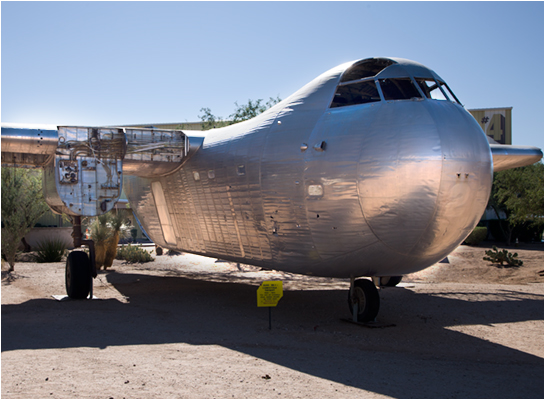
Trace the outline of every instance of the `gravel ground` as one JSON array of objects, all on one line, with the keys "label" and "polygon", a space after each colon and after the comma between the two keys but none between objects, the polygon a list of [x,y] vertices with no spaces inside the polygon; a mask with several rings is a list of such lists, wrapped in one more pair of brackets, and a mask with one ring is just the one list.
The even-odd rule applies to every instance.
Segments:
[{"label": "gravel ground", "polygon": [[[2,273],[2,398],[413,398],[544,398],[543,341],[543,245],[516,249],[525,265],[518,268],[499,268],[482,260],[485,247],[459,247],[449,258],[450,264],[442,263],[406,277],[399,287],[380,290],[381,309],[375,329],[341,321],[349,316],[347,304],[348,281],[335,279],[306,277],[225,262],[192,255],[158,256],[153,263],[128,265],[116,260],[111,270],[101,272],[93,285],[97,301],[57,301],[51,296],[64,294],[64,263],[41,264],[26,262],[17,263],[13,274]],[[269,331],[268,309],[256,307],[256,290],[263,280],[283,279],[284,296],[272,311],[272,327]]]}]

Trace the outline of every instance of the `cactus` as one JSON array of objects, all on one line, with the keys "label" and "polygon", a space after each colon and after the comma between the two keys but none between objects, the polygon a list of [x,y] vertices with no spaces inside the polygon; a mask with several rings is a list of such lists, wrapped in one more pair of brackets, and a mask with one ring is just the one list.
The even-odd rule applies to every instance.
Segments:
[{"label": "cactus", "polygon": [[519,266],[523,265],[523,261],[517,259],[519,253],[509,253],[506,249],[498,250],[496,246],[493,246],[491,250],[484,251],[487,257],[483,257],[483,260],[491,262],[495,264],[500,264],[502,267],[506,262],[506,266]]}]

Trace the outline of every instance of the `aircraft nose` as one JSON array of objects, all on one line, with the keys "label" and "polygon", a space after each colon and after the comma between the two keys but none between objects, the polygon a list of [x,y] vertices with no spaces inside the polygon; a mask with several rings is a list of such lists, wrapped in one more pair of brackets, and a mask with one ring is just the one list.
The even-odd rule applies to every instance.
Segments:
[{"label": "aircraft nose", "polygon": [[485,136],[476,121],[460,106],[444,101],[425,101],[427,102],[390,104],[378,111],[384,115],[377,116],[375,124],[371,124],[364,144],[358,168],[358,193],[361,207],[366,221],[376,237],[393,252],[431,264],[450,253],[469,234],[484,212],[490,192],[492,177],[492,166],[490,150]]}]

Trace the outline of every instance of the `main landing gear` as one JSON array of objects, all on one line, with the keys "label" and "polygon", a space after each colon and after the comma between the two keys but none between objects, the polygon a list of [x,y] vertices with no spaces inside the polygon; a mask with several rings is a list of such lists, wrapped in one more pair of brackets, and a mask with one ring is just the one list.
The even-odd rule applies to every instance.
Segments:
[{"label": "main landing gear", "polygon": [[400,283],[402,279],[402,276],[394,276],[390,277],[375,277],[371,280],[365,279],[359,279],[351,278],[351,285],[348,297],[348,305],[353,318],[353,322],[364,323],[374,321],[378,313],[380,306],[380,298],[377,286],[386,287],[393,287]]},{"label": "main landing gear", "polygon": [[73,230],[72,235],[74,242],[74,247],[76,248],[82,245],[87,245],[89,249],[89,256],[84,251],[74,251],[69,254],[66,261],[65,280],[66,292],[69,298],[74,299],[78,299],[93,298],[93,279],[97,276],[94,251],[94,242],[91,240],[84,240],[81,231],[81,216],[72,216]]},{"label": "main landing gear", "polygon": [[374,282],[366,279],[357,279],[351,278],[351,285],[348,297],[348,303],[350,311],[353,316],[353,322],[365,322],[374,321],[378,313],[380,305],[380,299],[379,294]]},{"label": "main landing gear", "polygon": [[73,251],[68,256],[66,262],[65,281],[66,291],[68,296],[73,299],[86,299],[90,293],[92,286],[91,263],[89,258],[85,252],[81,251]]}]

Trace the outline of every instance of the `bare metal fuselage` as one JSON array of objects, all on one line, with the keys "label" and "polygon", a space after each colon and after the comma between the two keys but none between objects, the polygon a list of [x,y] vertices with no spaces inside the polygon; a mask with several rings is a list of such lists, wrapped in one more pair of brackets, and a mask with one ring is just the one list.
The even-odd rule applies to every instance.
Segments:
[{"label": "bare metal fuselage", "polygon": [[[46,198],[53,209],[76,215],[98,215],[112,208],[123,187],[131,206],[150,238],[163,247],[295,273],[340,277],[404,275],[427,267],[447,256],[471,233],[485,210],[490,193],[494,163],[498,160],[497,170],[533,163],[542,157],[540,149],[491,145],[473,117],[463,108],[441,78],[422,65],[407,60],[379,58],[344,64],[323,74],[285,100],[251,120],[207,132],[138,130],[119,128],[60,128],[56,130],[24,130],[25,139],[17,128],[2,128],[2,164],[43,166],[46,179]],[[441,91],[446,99],[438,101],[430,93]]]},{"label": "bare metal fuselage", "polygon": [[[477,123],[463,107],[452,102],[433,100],[385,101],[332,109],[328,107],[340,74],[340,70],[326,73],[285,101],[255,119],[232,126],[211,131],[205,137],[201,148],[178,172],[161,178],[145,179],[133,176],[125,178],[124,187],[131,205],[153,241],[165,247],[297,273],[339,277],[401,275],[425,268],[442,259],[464,240],[477,224],[487,204],[492,181],[492,158],[487,139]],[[161,220],[157,207],[159,191],[163,192],[169,219]],[[170,224],[172,230],[165,241],[165,224]]]}]

